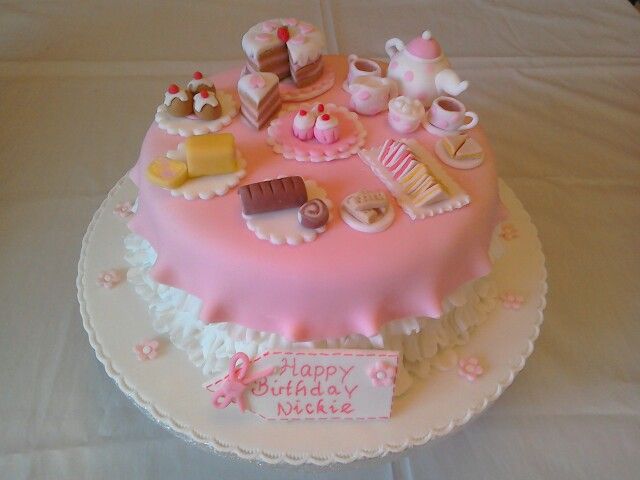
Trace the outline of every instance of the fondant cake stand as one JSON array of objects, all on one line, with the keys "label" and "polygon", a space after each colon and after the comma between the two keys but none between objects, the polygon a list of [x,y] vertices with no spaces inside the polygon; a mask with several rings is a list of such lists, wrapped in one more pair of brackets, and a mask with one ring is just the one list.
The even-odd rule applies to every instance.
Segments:
[{"label": "fondant cake stand", "polygon": [[[426,380],[417,380],[407,393],[394,401],[391,419],[378,421],[268,421],[232,408],[217,410],[210,405],[210,396],[201,386],[206,379],[183,352],[174,347],[169,340],[155,335],[146,306],[126,282],[110,290],[98,286],[96,280],[103,270],[125,267],[123,238],[128,234],[126,222],[112,212],[117,204],[135,199],[137,189],[128,178],[123,178],[113,189],[94,216],[83,241],[77,280],[78,296],[84,325],[97,357],[122,391],[159,423],[181,436],[213,452],[232,454],[244,459],[262,461],[267,463],[329,465],[396,455],[449,433],[463,425],[497,399],[511,383],[531,353],[542,322],[547,287],[544,258],[534,225],[512,191],[501,182],[500,194],[511,215],[509,221],[518,230],[517,238],[509,241],[504,255],[495,266],[494,277],[500,289],[516,291],[528,299],[518,311],[498,306],[489,319],[473,332],[467,345],[455,348],[459,357],[478,356],[486,371],[473,383],[458,376],[456,369],[431,374]],[[159,354],[154,361],[140,362],[131,350],[136,343],[149,337],[160,340]]]}]

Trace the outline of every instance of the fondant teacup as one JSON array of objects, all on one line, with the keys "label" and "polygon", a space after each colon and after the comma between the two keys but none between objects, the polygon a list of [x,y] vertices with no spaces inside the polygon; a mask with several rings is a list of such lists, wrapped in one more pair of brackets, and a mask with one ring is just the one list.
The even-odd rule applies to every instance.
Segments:
[{"label": "fondant teacup", "polygon": [[372,60],[360,57],[354,54],[350,54],[347,59],[349,68],[348,69],[348,73],[347,82],[350,86],[356,78],[366,76],[374,76],[381,77],[382,73],[380,65]]},{"label": "fondant teacup", "polygon": [[425,109],[421,101],[417,99],[413,99],[405,96],[399,96],[389,101],[388,106],[389,110],[388,117],[388,121],[392,128],[400,133],[410,133],[416,130],[421,123],[425,114]]},{"label": "fondant teacup", "polygon": [[[442,130],[452,132],[466,130],[470,129],[477,125],[479,119],[477,114],[471,111],[467,111],[463,103],[452,97],[442,96],[435,99],[432,104],[428,114],[428,122],[432,125]],[[467,117],[472,119],[467,121]]]},{"label": "fondant teacup", "polygon": [[397,96],[397,84],[391,79],[373,76],[362,76],[356,78],[348,88],[351,95],[350,107],[358,113],[364,115],[374,115],[387,109],[389,100]]}]

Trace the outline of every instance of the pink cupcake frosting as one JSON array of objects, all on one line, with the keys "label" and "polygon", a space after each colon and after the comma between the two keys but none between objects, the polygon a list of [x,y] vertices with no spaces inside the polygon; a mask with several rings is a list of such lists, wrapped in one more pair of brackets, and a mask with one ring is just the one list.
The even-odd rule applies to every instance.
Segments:
[{"label": "pink cupcake frosting", "polygon": [[336,142],[339,137],[339,124],[337,118],[325,112],[316,119],[314,130],[314,135],[317,141],[321,143],[327,144]]},{"label": "pink cupcake frosting", "polygon": [[312,139],[314,136],[314,126],[316,122],[316,114],[303,109],[300,109],[294,118],[292,127],[294,136],[304,141]]}]

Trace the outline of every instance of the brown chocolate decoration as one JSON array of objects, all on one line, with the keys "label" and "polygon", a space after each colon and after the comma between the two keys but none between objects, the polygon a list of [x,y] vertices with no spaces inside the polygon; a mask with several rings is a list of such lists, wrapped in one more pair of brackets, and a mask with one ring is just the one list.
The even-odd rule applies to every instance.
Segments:
[{"label": "brown chocolate decoration", "polygon": [[329,211],[327,206],[321,199],[312,199],[300,207],[298,211],[298,222],[304,227],[312,229],[320,228],[328,222],[329,216]]},{"label": "brown chocolate decoration", "polygon": [[298,176],[293,176],[259,182],[243,186],[238,189],[243,207],[243,212],[246,216],[261,213],[302,206],[307,200],[307,193],[303,178]]}]

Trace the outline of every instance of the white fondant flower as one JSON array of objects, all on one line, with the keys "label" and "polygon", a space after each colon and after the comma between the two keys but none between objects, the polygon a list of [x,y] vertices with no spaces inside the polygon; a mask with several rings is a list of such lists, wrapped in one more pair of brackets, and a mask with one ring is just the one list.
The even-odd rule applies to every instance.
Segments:
[{"label": "white fondant flower", "polygon": [[138,360],[142,361],[153,360],[158,355],[159,342],[155,340],[145,340],[136,344],[133,349],[134,353],[136,353]]},{"label": "white fondant flower", "polygon": [[524,302],[524,298],[522,295],[516,294],[512,292],[504,292],[499,297],[502,303],[503,307],[508,309],[515,310],[519,310],[522,306]]},{"label": "white fondant flower", "polygon": [[458,374],[462,377],[467,379],[468,381],[473,382],[480,376],[484,373],[483,367],[481,366],[479,361],[477,357],[467,357],[462,359],[458,363]]},{"label": "white fondant flower", "polygon": [[123,202],[116,205],[113,211],[114,215],[118,216],[121,218],[127,218],[133,215],[133,205],[131,201],[126,201],[128,202]]},{"label": "white fondant flower", "polygon": [[123,272],[119,270],[112,269],[101,273],[97,280],[98,284],[103,287],[110,289],[116,286],[121,283],[124,278]]},{"label": "white fondant flower", "polygon": [[504,240],[509,241],[518,238],[519,234],[519,233],[516,227],[512,224],[503,224],[501,228],[501,231],[500,235]]},{"label": "white fondant flower", "polygon": [[373,386],[379,387],[383,386],[387,387],[393,385],[395,380],[395,376],[396,368],[393,366],[388,364],[381,361],[378,361],[368,372]]}]

